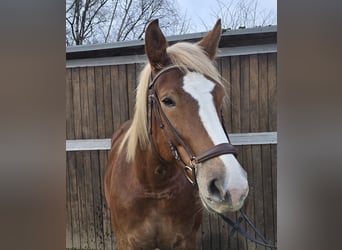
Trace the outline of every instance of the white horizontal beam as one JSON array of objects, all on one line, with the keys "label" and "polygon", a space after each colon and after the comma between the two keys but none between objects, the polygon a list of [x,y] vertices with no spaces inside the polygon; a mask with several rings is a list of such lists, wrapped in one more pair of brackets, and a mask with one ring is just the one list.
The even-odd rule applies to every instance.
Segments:
[{"label": "white horizontal beam", "polygon": [[[277,132],[261,132],[259,133],[240,133],[242,134],[237,133],[229,135],[232,145],[252,145],[273,144],[277,144]],[[109,150],[111,147],[111,139],[83,139],[79,140],[66,140],[66,151],[80,151],[101,150]]]},{"label": "white horizontal beam", "polygon": [[83,139],[79,140],[66,140],[66,151],[78,151],[97,150],[109,150],[111,147],[111,139]]}]

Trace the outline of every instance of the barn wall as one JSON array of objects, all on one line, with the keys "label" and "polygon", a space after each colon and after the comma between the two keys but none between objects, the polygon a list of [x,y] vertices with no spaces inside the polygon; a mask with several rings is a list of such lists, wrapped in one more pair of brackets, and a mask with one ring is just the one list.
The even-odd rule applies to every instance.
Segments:
[{"label": "barn wall", "polygon": [[[143,62],[117,65],[74,67],[67,68],[66,83],[66,140],[85,139],[99,139],[110,138],[115,130],[126,120],[132,117],[135,99],[134,92],[136,86],[138,73],[142,67]],[[226,83],[227,93],[230,98],[224,111],[226,127],[230,133],[269,132],[277,131],[277,84],[276,80],[277,64],[277,57],[276,52],[268,53],[259,53],[228,56],[223,56],[217,59],[217,65],[222,75],[230,84]],[[80,249],[116,249],[114,236],[110,221],[110,213],[104,198],[103,185],[103,175],[108,155],[108,150],[98,150],[96,151],[79,151],[67,152],[67,188],[66,196],[67,200],[66,247]],[[276,207],[276,171],[277,149],[276,144],[238,146],[238,159],[247,172],[250,186],[249,196],[245,208],[247,213],[260,231],[272,242],[276,242]],[[228,239],[229,227],[214,215],[204,213],[202,225],[198,234],[197,249],[264,249],[236,235]],[[231,217],[236,219],[236,214],[232,213]]]}]

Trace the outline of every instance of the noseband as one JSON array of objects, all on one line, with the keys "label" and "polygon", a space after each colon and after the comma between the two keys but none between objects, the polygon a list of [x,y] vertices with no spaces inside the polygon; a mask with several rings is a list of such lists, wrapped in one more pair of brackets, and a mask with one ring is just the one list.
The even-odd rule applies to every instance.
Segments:
[{"label": "noseband", "polygon": [[[179,66],[174,65],[165,68],[162,70],[152,79],[152,75],[148,88],[148,118],[149,122],[148,129],[150,141],[153,149],[156,153],[159,159],[162,160],[162,158],[157,152],[152,136],[152,107],[153,105],[155,118],[167,140],[171,151],[175,159],[179,161],[182,165],[185,171],[185,175],[191,184],[198,188],[197,184],[196,175],[196,169],[198,164],[221,155],[227,154],[231,154],[236,155],[236,149],[230,142],[228,135],[224,126],[223,115],[221,110],[221,120],[224,131],[227,137],[229,143],[223,143],[216,145],[197,156],[193,153],[190,147],[186,144],[177,131],[171,123],[163,111],[156,92],[154,87],[155,83],[159,77],[163,74],[172,70],[176,69],[180,70]],[[167,130],[163,129],[165,128],[164,121],[175,139],[182,146],[186,152],[190,160],[188,164],[184,162],[179,153],[175,145],[172,143],[171,138]],[[193,180],[188,173],[190,171],[192,174]],[[191,71],[191,69],[187,69]]]}]

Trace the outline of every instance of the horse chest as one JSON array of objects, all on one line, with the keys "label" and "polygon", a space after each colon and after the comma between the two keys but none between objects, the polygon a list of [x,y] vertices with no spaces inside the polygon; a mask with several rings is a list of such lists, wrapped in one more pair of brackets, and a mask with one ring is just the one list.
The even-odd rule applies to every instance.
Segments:
[{"label": "horse chest", "polygon": [[144,218],[141,218],[140,222],[135,224],[131,229],[129,234],[128,241],[134,245],[148,249],[158,248],[163,249],[174,249],[182,244],[194,235],[197,230],[197,222],[199,218],[193,215],[180,216],[176,216],[172,213],[165,213],[160,206],[155,206],[154,209],[150,209],[150,212],[146,213]]}]

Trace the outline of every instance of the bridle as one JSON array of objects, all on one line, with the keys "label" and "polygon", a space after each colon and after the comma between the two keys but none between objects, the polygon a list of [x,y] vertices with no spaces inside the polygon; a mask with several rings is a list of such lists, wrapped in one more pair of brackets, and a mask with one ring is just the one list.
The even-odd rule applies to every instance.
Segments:
[{"label": "bridle", "polygon": [[[162,109],[157,93],[155,89],[155,84],[158,78],[163,74],[172,70],[181,70],[181,66],[173,65],[163,69],[156,74],[154,78],[151,77],[150,82],[148,88],[148,120],[149,121],[148,130],[149,136],[153,151],[155,152],[160,160],[163,160],[156,149],[155,143],[153,142],[152,133],[152,106],[154,109],[154,115],[159,126],[166,138],[173,156],[176,160],[180,162],[185,172],[185,176],[194,187],[198,188],[196,177],[196,169],[198,164],[204,162],[208,160],[224,154],[231,154],[236,155],[236,151],[235,147],[231,144],[227,133],[224,127],[223,120],[223,115],[221,111],[221,117],[222,125],[228,139],[228,143],[222,143],[215,146],[207,150],[199,155],[195,155],[191,149],[184,141],[181,137],[178,132],[175,128],[171,123]],[[163,120],[175,139],[184,149],[190,160],[189,163],[185,163],[171,139],[171,137],[165,127]],[[194,71],[188,67],[187,70]],[[191,173],[192,177],[188,174]]]},{"label": "bridle", "polygon": [[[157,80],[162,74],[175,69],[181,70],[182,67],[175,65],[164,68],[158,72],[154,78],[151,76],[148,88],[148,130],[150,142],[152,145],[152,149],[159,159],[160,161],[164,161],[157,151],[152,135],[152,106],[154,109],[154,115],[159,126],[166,138],[173,156],[176,160],[180,162],[183,167],[186,177],[193,186],[198,190],[198,186],[196,178],[196,169],[198,164],[224,154],[232,154],[236,156],[236,149],[230,142],[229,137],[224,125],[224,117],[221,109],[221,120],[222,126],[228,140],[228,143],[224,143],[213,146],[215,147],[210,148],[201,154],[196,156],[188,145],[184,141],[171,123],[162,109],[154,86]],[[269,248],[273,250],[277,249],[276,247],[269,243],[255,227],[242,209],[240,209],[241,217],[235,222],[228,217],[221,214],[219,214],[224,221],[232,227],[229,236],[232,236],[236,231],[248,239],[255,243]],[[172,142],[171,137],[165,127],[163,120],[175,139],[184,149],[190,160],[190,161],[187,165],[180,155],[176,147]],[[261,240],[259,240],[255,237],[251,235],[239,225],[244,221],[247,223]],[[186,69],[190,71],[194,71],[190,68]],[[189,174],[189,171],[192,175],[192,178]]]}]

